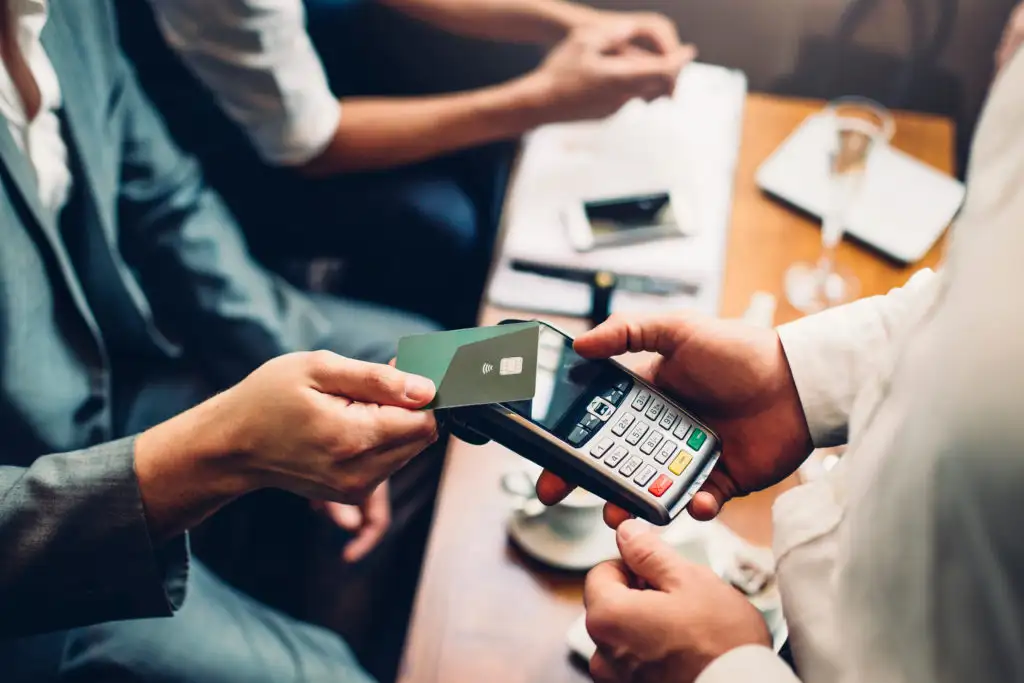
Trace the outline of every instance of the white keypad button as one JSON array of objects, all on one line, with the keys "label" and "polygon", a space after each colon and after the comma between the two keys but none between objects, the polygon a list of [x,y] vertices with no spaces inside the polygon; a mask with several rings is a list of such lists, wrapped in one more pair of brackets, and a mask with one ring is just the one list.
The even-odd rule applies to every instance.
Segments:
[{"label": "white keypad button", "polygon": [[632,476],[641,465],[643,461],[639,456],[632,456],[620,470],[621,474],[627,477]]},{"label": "white keypad button", "polygon": [[627,443],[631,445],[637,445],[649,430],[649,426],[646,423],[640,422],[635,425],[626,438]]},{"label": "white keypad button", "polygon": [[646,413],[646,417],[651,420],[657,420],[665,407],[664,402],[659,399],[655,399],[651,404]]},{"label": "white keypad button", "polygon": [[592,447],[590,451],[591,455],[597,458],[601,457],[613,446],[613,440],[609,437],[605,437],[596,442]]},{"label": "white keypad button", "polygon": [[641,447],[641,451],[646,454],[651,454],[661,442],[663,438],[662,433],[653,430]]},{"label": "white keypad button", "polygon": [[646,486],[653,478],[657,471],[657,469],[653,465],[647,464],[640,470],[634,480],[635,483],[641,486]]},{"label": "white keypad button", "polygon": [[655,456],[655,460],[660,464],[665,464],[675,453],[677,449],[677,445],[671,441],[666,441],[660,448]]},{"label": "white keypad button", "polygon": [[620,436],[624,435],[635,420],[634,414],[629,413],[624,413],[615,424],[612,429],[613,434]]},{"label": "white keypad button", "polygon": [[632,402],[632,408],[639,411],[644,409],[651,397],[651,393],[645,390],[640,390]]},{"label": "white keypad button", "polygon": [[629,453],[628,449],[624,446],[619,445],[614,448],[605,460],[605,464],[611,467],[616,467]]}]

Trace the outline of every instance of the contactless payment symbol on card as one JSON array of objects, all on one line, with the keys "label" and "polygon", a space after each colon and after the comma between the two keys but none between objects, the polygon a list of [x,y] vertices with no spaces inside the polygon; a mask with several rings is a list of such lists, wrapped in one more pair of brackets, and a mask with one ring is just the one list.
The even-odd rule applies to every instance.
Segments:
[{"label": "contactless payment symbol on card", "polygon": [[536,390],[537,363],[540,328],[537,322],[520,323],[416,335],[400,339],[396,363],[398,369],[430,378],[437,388],[437,396],[426,408],[433,409],[528,400],[533,398]]}]

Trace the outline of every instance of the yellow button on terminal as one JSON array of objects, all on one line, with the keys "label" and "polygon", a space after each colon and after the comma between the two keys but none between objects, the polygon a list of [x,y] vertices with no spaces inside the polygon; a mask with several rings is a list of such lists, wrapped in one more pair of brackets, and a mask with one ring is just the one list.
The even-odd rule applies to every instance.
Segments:
[{"label": "yellow button on terminal", "polygon": [[681,475],[692,460],[692,455],[689,453],[684,451],[679,453],[669,466],[669,470],[675,475]]}]

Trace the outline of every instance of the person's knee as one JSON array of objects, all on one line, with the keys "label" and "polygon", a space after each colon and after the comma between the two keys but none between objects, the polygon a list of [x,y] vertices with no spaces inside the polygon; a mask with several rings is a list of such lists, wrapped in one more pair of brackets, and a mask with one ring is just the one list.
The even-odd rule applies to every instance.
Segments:
[{"label": "person's knee", "polygon": [[108,623],[71,630],[68,635],[61,664],[61,681],[137,681],[141,683],[274,683],[329,680],[345,683],[373,683],[368,675],[361,669],[340,637],[321,628],[297,621],[264,606],[228,587],[198,563],[193,568],[189,582],[189,597],[174,617]]},{"label": "person's knee", "polygon": [[245,681],[260,683],[274,680],[270,671],[236,647],[224,645],[220,634],[210,632],[201,637],[196,629],[186,627],[174,617],[166,619],[108,623],[74,630],[69,637],[61,668],[61,680],[78,681],[101,680],[134,681],[141,683],[241,683]]},{"label": "person's knee", "polygon": [[304,652],[285,642],[256,644],[244,640],[244,631],[235,634],[194,624],[186,625],[173,618],[111,623],[77,630],[68,641],[61,668],[61,680],[81,682],[98,680],[127,681],[142,683],[281,683],[317,680],[334,680],[346,683],[373,683],[355,663],[343,642],[334,634],[297,622],[294,627],[308,632],[303,634]]}]

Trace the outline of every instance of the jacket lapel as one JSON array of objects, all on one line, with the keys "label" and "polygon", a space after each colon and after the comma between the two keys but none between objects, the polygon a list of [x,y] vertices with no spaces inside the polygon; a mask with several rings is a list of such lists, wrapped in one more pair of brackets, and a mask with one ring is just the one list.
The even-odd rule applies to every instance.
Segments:
[{"label": "jacket lapel", "polygon": [[[40,200],[38,184],[34,172],[26,155],[18,146],[4,121],[0,128],[0,156],[9,176],[49,246],[59,268],[68,291],[75,305],[90,331],[99,349],[103,350],[99,329],[73,267],[59,231],[58,216],[44,209]],[[72,49],[73,40],[64,40],[63,36],[53,37],[49,22],[43,32],[43,39],[46,50],[57,72],[63,93],[68,83],[74,83],[73,90],[85,87],[76,66],[68,72],[64,70],[70,60],[67,52]],[[60,66],[54,58],[55,54],[60,56]],[[75,178],[72,182],[81,182],[81,179]],[[66,140],[66,144],[75,144],[70,140]]]},{"label": "jacket lapel", "polygon": [[98,197],[106,194],[99,192],[99,169],[106,160],[107,151],[95,133],[103,130],[99,117],[104,113],[105,99],[97,96],[98,89],[84,62],[85,56],[80,54],[81,41],[76,39],[64,16],[59,10],[60,3],[51,3],[50,16],[41,38],[47,54],[59,78],[68,139],[64,142],[77,150],[80,169],[84,177],[76,178],[88,195],[91,204],[99,213],[100,221],[109,226],[114,219],[108,210],[108,203],[96,201]]},{"label": "jacket lapel", "polygon": [[55,216],[45,210],[40,201],[38,184],[33,170],[28,159],[16,143],[5,120],[0,118],[3,123],[0,127],[0,159],[19,194],[33,217],[42,229],[48,242],[53,246],[59,245]]}]

